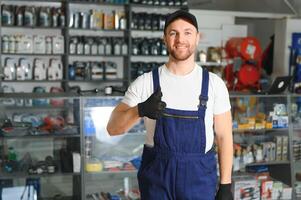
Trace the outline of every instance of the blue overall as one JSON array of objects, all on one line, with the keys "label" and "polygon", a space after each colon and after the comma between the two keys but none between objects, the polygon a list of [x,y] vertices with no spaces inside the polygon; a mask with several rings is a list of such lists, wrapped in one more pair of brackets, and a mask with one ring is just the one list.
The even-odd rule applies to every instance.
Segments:
[{"label": "blue overall", "polygon": [[[213,200],[215,196],[217,178],[216,169],[216,164],[215,151],[211,150],[205,153],[206,140],[204,119],[208,97],[208,88],[209,76],[208,71],[203,70],[201,95],[199,99],[200,103],[198,110],[194,111],[190,111],[165,108],[163,116],[156,121],[154,137],[154,147],[144,146],[141,166],[138,171],[138,182],[142,200]],[[153,70],[153,76],[154,92],[160,87],[158,69]]]}]

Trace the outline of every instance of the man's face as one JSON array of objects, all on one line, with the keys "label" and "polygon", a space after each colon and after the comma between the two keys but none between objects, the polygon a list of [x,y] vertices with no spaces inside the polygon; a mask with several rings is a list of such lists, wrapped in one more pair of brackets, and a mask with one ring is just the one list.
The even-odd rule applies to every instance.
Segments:
[{"label": "man's face", "polygon": [[176,60],[183,61],[187,59],[191,56],[194,55],[195,50],[199,41],[199,34],[194,26],[188,22],[182,19],[177,19],[171,23],[167,28],[164,35],[164,41],[170,55]]}]

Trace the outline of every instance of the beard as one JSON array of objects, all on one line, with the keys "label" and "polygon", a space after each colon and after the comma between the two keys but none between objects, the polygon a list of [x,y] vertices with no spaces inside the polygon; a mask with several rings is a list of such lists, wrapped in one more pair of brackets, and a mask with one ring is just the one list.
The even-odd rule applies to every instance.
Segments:
[{"label": "beard", "polygon": [[187,47],[187,49],[185,51],[181,50],[173,49],[169,48],[168,51],[172,57],[176,60],[181,61],[187,60],[194,52],[193,48]]}]

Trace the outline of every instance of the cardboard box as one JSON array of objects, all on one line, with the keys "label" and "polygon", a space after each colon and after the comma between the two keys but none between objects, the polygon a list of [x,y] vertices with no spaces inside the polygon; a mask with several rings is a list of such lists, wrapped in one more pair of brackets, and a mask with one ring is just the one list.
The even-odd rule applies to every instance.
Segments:
[{"label": "cardboard box", "polygon": [[254,180],[238,180],[234,181],[234,200],[250,200],[248,199],[256,200],[260,200],[260,194],[257,182],[257,180],[252,179]]}]

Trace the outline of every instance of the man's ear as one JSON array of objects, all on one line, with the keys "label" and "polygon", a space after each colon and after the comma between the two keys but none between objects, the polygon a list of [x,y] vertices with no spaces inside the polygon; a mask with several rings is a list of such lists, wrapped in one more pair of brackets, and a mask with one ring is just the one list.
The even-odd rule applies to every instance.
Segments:
[{"label": "man's ear", "polygon": [[198,45],[201,40],[202,40],[203,36],[204,35],[200,32],[198,32],[197,35],[196,45]]}]

